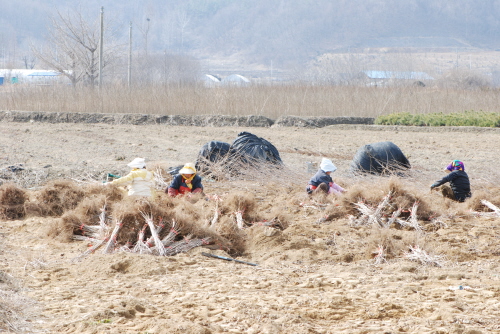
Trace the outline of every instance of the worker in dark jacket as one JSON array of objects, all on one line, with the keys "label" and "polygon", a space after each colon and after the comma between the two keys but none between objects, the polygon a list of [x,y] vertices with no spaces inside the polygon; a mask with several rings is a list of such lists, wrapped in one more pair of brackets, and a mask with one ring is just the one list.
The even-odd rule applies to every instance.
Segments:
[{"label": "worker in dark jacket", "polygon": [[323,158],[318,171],[310,180],[307,186],[306,190],[308,194],[316,193],[321,192],[328,194],[332,193],[337,194],[343,193],[345,190],[334,182],[331,175],[337,168],[329,159]]},{"label": "worker in dark jacket", "polygon": [[[449,174],[438,181],[434,182],[431,186],[431,190],[441,186],[441,191],[444,196],[456,201],[460,202],[464,202],[467,198],[471,197],[470,182],[464,166],[463,162],[457,160],[453,160],[445,169]],[[450,182],[450,186],[443,186],[444,184]]]},{"label": "worker in dark jacket", "polygon": [[201,177],[196,174],[197,173],[195,167],[194,163],[188,163],[184,165],[184,166],[174,178],[169,186],[166,191],[170,196],[174,197],[180,195],[195,193],[203,193],[203,188],[201,180]]}]

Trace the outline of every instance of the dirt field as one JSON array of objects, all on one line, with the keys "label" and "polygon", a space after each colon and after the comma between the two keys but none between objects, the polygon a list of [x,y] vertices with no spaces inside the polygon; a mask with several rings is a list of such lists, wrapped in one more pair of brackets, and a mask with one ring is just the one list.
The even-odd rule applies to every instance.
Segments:
[{"label": "dirt field", "polygon": [[[500,173],[495,164],[500,152],[500,134],[496,131],[446,131],[442,129],[418,131],[370,126],[331,126],[318,129],[282,128],[191,127],[158,125],[56,124],[0,122],[0,173],[34,194],[46,179],[75,179],[81,184],[102,179],[107,172],[122,175],[128,171],[126,164],[136,157],[146,157],[149,166],[175,166],[195,160],[201,146],[212,139],[231,143],[240,131],[249,131],[270,141],[279,151],[288,172],[247,180],[204,181],[206,195],[228,198],[235,192],[243,191],[255,200],[257,214],[271,219],[278,209],[288,227],[282,230],[256,224],[242,231],[246,247],[238,259],[258,264],[254,266],[205,257],[201,251],[232,257],[225,251],[197,247],[185,253],[167,257],[121,252],[107,254],[97,251],[79,261],[70,261],[88,249],[90,243],[82,241],[65,242],[49,237],[47,231],[60,218],[31,216],[21,220],[0,220],[0,313],[4,319],[0,324],[1,333],[360,333],[500,333],[500,217],[472,214],[470,209],[491,211],[477,204],[480,198],[498,204],[498,184]],[[433,214],[428,219],[418,218],[424,230],[355,224],[342,209],[357,191],[372,206],[386,195],[393,182],[409,197],[415,198]],[[412,164],[410,175],[403,179],[353,176],[349,170],[349,164],[357,149],[367,143],[390,140],[401,148]],[[463,160],[471,180],[474,198],[465,203],[454,203],[429,190],[429,184],[445,175],[440,171],[453,159]],[[347,196],[309,199],[303,192],[310,174],[305,163],[320,161],[322,156],[330,158],[338,167],[333,178],[348,190]],[[428,262],[410,259],[408,255],[418,247],[431,257]],[[202,217],[210,217],[213,207],[209,200],[205,206],[197,205]],[[5,172],[5,167],[22,164],[24,171],[14,174]],[[386,258],[378,256],[379,246],[387,253]]]}]

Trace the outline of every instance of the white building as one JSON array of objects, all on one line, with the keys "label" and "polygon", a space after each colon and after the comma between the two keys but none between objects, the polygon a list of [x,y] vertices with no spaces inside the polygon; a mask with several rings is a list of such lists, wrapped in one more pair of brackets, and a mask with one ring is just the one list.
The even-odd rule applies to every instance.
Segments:
[{"label": "white building", "polygon": [[9,83],[16,84],[18,83],[21,84],[48,85],[59,84],[69,84],[70,80],[59,72],[51,70],[27,69],[0,69],[0,77],[3,77],[3,83],[5,84]]}]

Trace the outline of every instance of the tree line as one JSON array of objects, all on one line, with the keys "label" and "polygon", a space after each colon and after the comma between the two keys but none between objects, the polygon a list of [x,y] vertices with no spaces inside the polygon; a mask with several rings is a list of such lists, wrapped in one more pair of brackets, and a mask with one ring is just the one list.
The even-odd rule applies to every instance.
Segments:
[{"label": "tree line", "polygon": [[279,0],[275,1],[253,0],[230,1],[226,0],[146,0],[139,3],[127,3],[116,0],[65,1],[47,0],[42,3],[25,0],[0,0],[1,9],[0,58],[4,58],[4,65],[34,66],[33,49],[38,60],[44,54],[53,60],[51,64],[54,68],[75,68],[70,55],[60,64],[54,63],[67,45],[60,44],[60,35],[73,24],[83,23],[79,28],[90,35],[81,37],[80,49],[86,50],[87,66],[84,74],[73,71],[73,81],[93,81],[97,79],[93,62],[96,56],[95,43],[96,23],[101,5],[105,7],[107,46],[105,65],[110,69],[112,63],[124,62],[128,40],[128,26],[132,21],[134,32],[134,51],[144,63],[150,56],[171,63],[173,55],[185,55],[192,66],[192,58],[226,57],[235,53],[250,63],[273,64],[277,66],[289,66],[305,62],[325,52],[345,52],[356,48],[389,46],[393,43],[418,43],[422,47],[431,46],[474,47],[496,49],[500,41],[499,28],[500,0],[485,0],[478,2],[471,0],[406,0]]}]

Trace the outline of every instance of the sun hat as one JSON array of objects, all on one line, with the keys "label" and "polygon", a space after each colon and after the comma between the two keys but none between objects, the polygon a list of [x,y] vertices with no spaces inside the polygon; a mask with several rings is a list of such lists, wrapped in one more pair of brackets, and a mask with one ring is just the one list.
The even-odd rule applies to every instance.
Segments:
[{"label": "sun hat", "polygon": [[186,163],[183,167],[179,172],[179,174],[196,174],[196,172],[195,165],[192,163]]},{"label": "sun hat", "polygon": [[324,158],[323,157],[320,165],[320,169],[324,171],[325,172],[334,172],[337,168],[332,162],[331,160]]},{"label": "sun hat", "polygon": [[144,168],[146,166],[144,158],[136,158],[131,162],[127,165],[127,166],[131,168]]},{"label": "sun hat", "polygon": [[458,170],[465,171],[464,163],[458,160],[454,160],[444,169],[450,171]]}]

